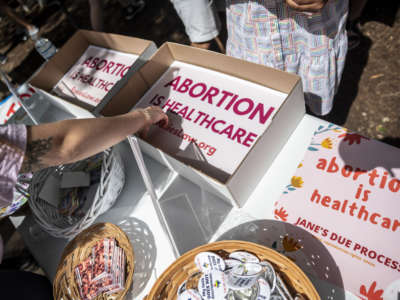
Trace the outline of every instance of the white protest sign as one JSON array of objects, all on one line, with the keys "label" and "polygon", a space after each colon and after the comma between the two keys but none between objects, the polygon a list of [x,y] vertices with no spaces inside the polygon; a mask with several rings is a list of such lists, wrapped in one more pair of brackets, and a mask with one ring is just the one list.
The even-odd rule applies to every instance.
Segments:
[{"label": "white protest sign", "polygon": [[153,126],[148,135],[147,141],[154,146],[184,162],[194,165],[201,163],[208,168],[216,169],[226,174],[232,174],[258,139],[268,127],[272,121],[273,117],[285,100],[287,95],[269,88],[231,76],[204,68],[176,61],[170,65],[170,67],[144,96],[136,106],[136,108],[157,105],[169,113],[169,125],[165,128]]},{"label": "white protest sign", "polygon": [[58,95],[71,97],[93,106],[99,104],[104,97],[111,89],[129,70],[134,61],[138,58],[138,55],[125,53],[109,49],[107,49],[91,45],[86,50],[78,60],[55,86],[54,90]]}]

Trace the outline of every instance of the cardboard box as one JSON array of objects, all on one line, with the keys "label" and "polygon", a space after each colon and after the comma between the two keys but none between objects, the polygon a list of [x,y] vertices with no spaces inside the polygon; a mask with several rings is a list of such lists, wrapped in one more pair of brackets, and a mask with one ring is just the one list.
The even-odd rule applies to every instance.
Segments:
[{"label": "cardboard box", "polygon": [[[134,90],[131,83],[120,90],[119,99],[125,98],[120,102],[129,102],[133,108],[139,99],[151,88],[168,69],[174,61],[178,61],[190,64],[229,75],[287,94],[286,98],[281,106],[276,108],[276,112],[271,119],[269,126],[260,136],[232,174],[223,180],[214,177],[169,155],[159,148],[153,146],[147,141],[141,140],[141,146],[144,152],[196,184],[239,207],[243,206],[250,195],[305,113],[305,106],[300,77],[284,72],[212,52],[172,43],[165,43],[137,73],[141,76],[128,80],[132,83],[135,79]],[[109,114],[114,114],[113,107],[114,98],[103,110]]]},{"label": "cardboard box", "polygon": [[[84,118],[92,118],[96,116],[87,110],[71,103],[59,97],[53,95],[42,90],[29,87],[32,92],[28,94],[29,93],[21,93],[27,97],[21,98],[24,102],[26,106],[39,124],[54,122],[67,119]],[[7,121],[9,123],[15,123],[29,125],[34,125],[34,123],[21,107],[18,100],[12,95],[12,105],[9,110],[15,110],[14,112]],[[26,84],[18,89],[19,92],[26,89]]]},{"label": "cardboard box", "polygon": [[147,134],[146,140],[152,145],[162,150],[169,155],[197,169],[221,182],[225,182],[235,171],[241,162],[265,130],[270,125],[274,115],[287,97],[287,94],[241,79],[205,68],[178,61],[174,61],[168,69],[142,98],[134,108],[142,108],[153,105],[159,105],[169,116],[169,124],[165,126],[152,126]]},{"label": "cardboard box", "polygon": [[[126,36],[83,30],[78,30],[50,60],[33,76],[29,82],[33,86],[41,90],[54,96],[58,96],[53,89],[88,49],[91,46],[95,46],[125,53],[137,55],[138,57],[128,71],[124,70],[125,76],[112,87],[98,105],[94,106],[79,100],[72,97],[63,97],[67,103],[71,103],[84,109],[96,115],[107,115],[107,112],[103,112],[103,108],[108,104],[111,98],[113,98],[113,104],[107,108],[116,114],[127,111],[129,107],[124,107],[120,100],[122,98],[124,99],[126,95],[122,93],[117,93],[125,84],[132,85],[129,90],[135,88],[135,80],[128,82],[128,79],[134,75],[157,49],[153,42],[141,39]],[[93,69],[93,75],[98,71]]]},{"label": "cardboard box", "polygon": [[97,106],[104,98],[112,88],[116,84],[125,76],[139,56],[136,54],[128,53],[91,45],[89,45],[85,51],[69,70],[54,87],[53,91],[61,97],[80,101],[91,106]]}]

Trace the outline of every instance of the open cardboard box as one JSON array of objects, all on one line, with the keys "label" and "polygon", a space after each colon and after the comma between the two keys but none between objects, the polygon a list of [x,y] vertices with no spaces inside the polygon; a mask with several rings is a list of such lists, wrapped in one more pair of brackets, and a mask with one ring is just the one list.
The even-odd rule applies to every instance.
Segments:
[{"label": "open cardboard box", "polygon": [[[29,81],[31,85],[45,93],[53,96],[52,99],[67,110],[77,114],[76,117],[86,117],[85,113],[80,114],[83,110],[74,109],[75,105],[95,115],[103,114],[102,109],[109,103],[111,98],[113,98],[112,104],[107,110],[112,110],[115,114],[124,112],[130,107],[122,105],[120,99],[125,99],[127,95],[118,91],[126,84],[130,86],[129,90],[135,89],[135,80],[129,81],[127,80],[136,73],[145,63],[156,50],[157,48],[154,42],[137,38],[113,34],[82,30],[78,30],[58,51]],[[55,85],[59,82],[86,50],[91,45],[122,52],[134,54],[138,56],[125,76],[114,85],[98,105],[92,106],[76,99],[62,97],[65,101],[59,101],[60,97],[54,94],[53,89]]]},{"label": "open cardboard box", "polygon": [[125,112],[129,111],[165,72],[174,61],[178,61],[202,67],[249,81],[287,94],[286,98],[274,116],[269,126],[258,139],[234,172],[225,180],[221,181],[205,173],[174,158],[160,149],[143,140],[140,141],[143,151],[166,166],[203,188],[230,202],[232,205],[242,207],[275,158],[290,136],[305,113],[305,106],[300,77],[295,75],[220,54],[168,42],[162,45],[159,49],[143,67],[129,79],[129,83],[121,89],[114,99],[105,106],[101,112],[105,115],[113,115],[123,112],[120,107],[129,108]]}]

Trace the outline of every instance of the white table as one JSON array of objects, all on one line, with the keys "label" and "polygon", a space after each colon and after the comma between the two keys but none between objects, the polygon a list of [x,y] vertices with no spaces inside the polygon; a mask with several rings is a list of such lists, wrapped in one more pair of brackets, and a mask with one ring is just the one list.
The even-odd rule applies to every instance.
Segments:
[{"label": "white table", "polygon": [[[134,247],[137,262],[135,272],[133,292],[127,299],[141,299],[147,295],[156,279],[175,259],[167,237],[158,219],[150,198],[146,191],[137,166],[127,143],[121,143],[117,147],[121,152],[126,169],[126,184],[115,206],[99,218],[96,222],[108,221],[119,225],[129,236]],[[268,219],[273,220],[273,204],[278,199],[305,153],[313,133],[319,125],[327,124],[322,120],[306,115],[296,129],[245,205],[241,210],[232,210],[212,239],[216,240],[223,232],[240,223],[257,219]],[[55,273],[59,259],[67,241],[46,236],[33,237],[30,232],[36,228],[32,217],[23,218],[13,217],[12,221],[18,229],[31,252],[48,275],[50,279],[54,278]],[[145,156],[146,163],[159,196],[176,176],[165,167]],[[357,299],[349,293],[335,287],[323,280],[309,276],[323,299]]]}]

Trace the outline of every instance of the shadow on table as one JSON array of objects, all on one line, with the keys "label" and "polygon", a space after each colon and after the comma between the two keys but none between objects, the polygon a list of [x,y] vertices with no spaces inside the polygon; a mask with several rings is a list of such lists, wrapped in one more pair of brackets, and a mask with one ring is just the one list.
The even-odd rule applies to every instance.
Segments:
[{"label": "shadow on table", "polygon": [[232,205],[214,194],[207,191],[181,176],[177,176],[171,185],[165,191],[159,201],[161,209],[166,221],[169,231],[170,231],[179,254],[182,255],[188,251],[204,244],[208,243],[232,209]]},{"label": "shadow on table", "polygon": [[[352,51],[348,51],[342,77],[336,94],[334,98],[333,107],[330,113],[325,116],[316,116],[325,120],[342,126],[346,121],[353,103],[356,99],[359,90],[358,86],[365,67],[367,66],[370,49],[372,45],[371,39],[360,32],[360,45]],[[308,112],[312,114],[312,112],[308,110]]]},{"label": "shadow on table", "polygon": [[[343,161],[344,165],[340,165],[339,168],[344,168],[338,171],[350,173],[358,168],[362,170],[359,172],[366,173],[380,167],[385,169],[385,173],[376,170],[376,179],[372,179],[377,182],[381,182],[384,175],[389,175],[396,178],[395,169],[400,169],[399,149],[393,146],[384,144],[379,141],[367,138],[356,133],[352,133],[348,132],[343,136],[338,148],[339,155]],[[393,182],[390,185],[390,180],[397,180],[393,178],[387,178],[388,185],[392,186],[393,190],[397,188],[397,183]],[[385,142],[389,141],[396,144],[396,139],[387,139],[383,141]]]},{"label": "shadow on table", "polygon": [[[273,249],[286,256],[297,264],[310,278],[322,299],[341,300],[345,298],[341,274],[334,260],[324,245],[310,233],[296,226],[284,222],[272,220],[257,220],[242,224],[228,231],[220,236],[217,240],[241,240],[256,243]],[[328,282],[331,284],[319,284],[323,282]]]},{"label": "shadow on table", "polygon": [[[114,205],[110,210],[105,213],[108,216],[114,214],[114,210],[118,210],[120,220],[130,216],[135,209],[137,205],[144,197],[149,201],[150,201],[149,195],[140,172],[138,166],[127,141],[126,140],[116,146],[122,158],[125,170],[125,183],[122,192]],[[161,164],[145,154],[142,155],[157,194],[159,195],[170,182],[174,175],[167,167]]]},{"label": "shadow on table", "polygon": [[147,224],[139,219],[133,217],[129,217],[122,219],[120,219],[118,214],[114,214],[112,218],[108,217],[106,222],[110,222],[120,227],[127,235],[132,245],[134,252],[134,272],[132,289],[127,293],[126,299],[136,299],[138,295],[142,292],[152,275],[157,255],[157,251],[153,234]]}]

